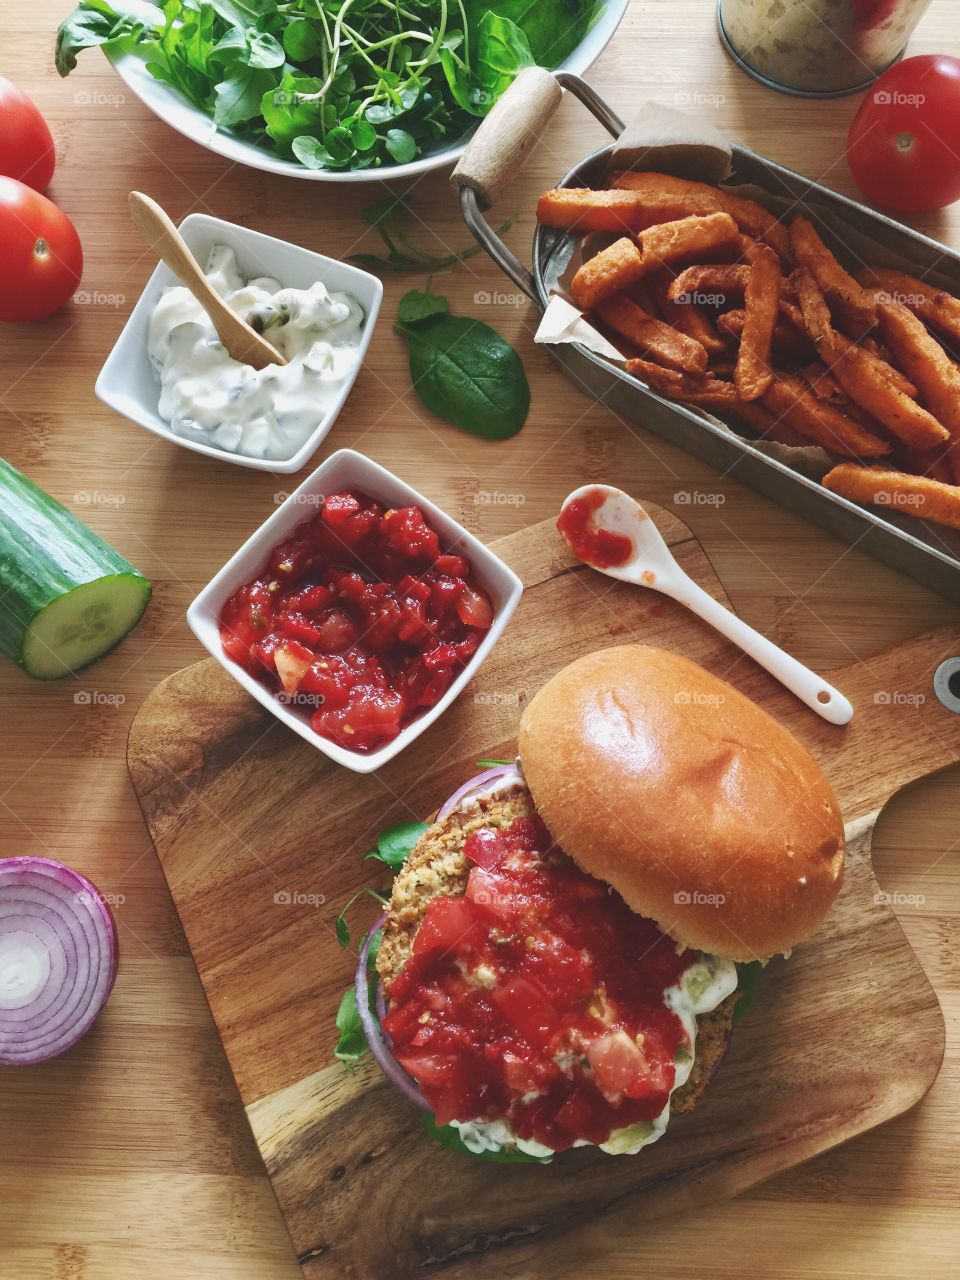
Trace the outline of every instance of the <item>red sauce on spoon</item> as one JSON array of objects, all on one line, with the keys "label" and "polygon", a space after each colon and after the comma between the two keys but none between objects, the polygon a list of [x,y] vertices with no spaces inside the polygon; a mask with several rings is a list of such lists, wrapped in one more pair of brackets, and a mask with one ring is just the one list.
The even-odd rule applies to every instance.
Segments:
[{"label": "red sauce on spoon", "polygon": [[626,563],[634,555],[634,547],[630,538],[596,527],[592,517],[604,503],[607,495],[600,488],[593,488],[582,496],[567,503],[561,512],[556,525],[573,553],[584,562],[601,569],[619,567]]}]

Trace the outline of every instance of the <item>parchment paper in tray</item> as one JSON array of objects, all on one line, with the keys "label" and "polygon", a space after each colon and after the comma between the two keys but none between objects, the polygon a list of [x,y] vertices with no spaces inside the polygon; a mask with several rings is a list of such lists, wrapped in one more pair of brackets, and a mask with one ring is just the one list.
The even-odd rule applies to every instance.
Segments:
[{"label": "parchment paper in tray", "polygon": [[[643,104],[636,120],[628,124],[611,150],[608,171],[635,169],[657,171],[695,180],[726,186],[782,217],[797,209],[797,197],[774,194],[759,184],[735,180],[734,154],[729,143],[717,130],[677,110],[654,103]],[[890,221],[870,210],[854,207],[848,220],[818,201],[815,186],[803,192],[803,212],[814,215],[824,239],[852,271],[864,264],[899,269],[956,292],[958,281],[931,268],[918,272],[917,263],[900,254],[887,242],[884,233]],[[575,307],[569,293],[569,283],[582,262],[616,239],[616,235],[588,235],[576,244],[564,270],[551,287],[551,297],[534,340],[544,343],[574,342],[592,352],[622,364],[627,360]],[[763,440],[733,429],[729,424],[694,406],[683,406],[729,434],[748,441],[756,449],[818,481],[837,461],[819,446],[793,447]],[[885,516],[917,533],[917,522],[902,523],[893,512]],[[869,225],[869,232],[853,223],[861,219]]]}]

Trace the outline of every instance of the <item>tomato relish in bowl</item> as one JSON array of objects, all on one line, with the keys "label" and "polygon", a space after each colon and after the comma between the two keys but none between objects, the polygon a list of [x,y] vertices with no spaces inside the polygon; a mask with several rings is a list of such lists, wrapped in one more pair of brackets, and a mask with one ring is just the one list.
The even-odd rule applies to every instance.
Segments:
[{"label": "tomato relish in bowl", "polygon": [[353,751],[368,753],[395,739],[409,723],[437,704],[476,652],[495,619],[492,603],[465,557],[445,551],[418,506],[391,509],[363,493],[350,489],[323,497],[317,514],[299,524],[271,553],[263,570],[229,597],[220,614],[220,637],[224,652],[287,704],[304,710],[315,733]]},{"label": "tomato relish in bowl", "polygon": [[504,827],[482,826],[467,838],[463,851],[470,869],[464,896],[435,896],[426,909],[406,964],[393,981],[384,1026],[395,1061],[415,1080],[439,1124],[456,1124],[466,1142],[487,1149],[515,1141],[524,1151],[543,1156],[577,1145],[596,1144],[616,1152],[636,1149],[659,1137],[667,1125],[671,1093],[687,1079],[694,1059],[696,1015],[714,1007],[736,987],[735,967],[681,947],[649,920],[637,914],[605,883],[583,872],[552,840],[536,814],[518,817]]}]

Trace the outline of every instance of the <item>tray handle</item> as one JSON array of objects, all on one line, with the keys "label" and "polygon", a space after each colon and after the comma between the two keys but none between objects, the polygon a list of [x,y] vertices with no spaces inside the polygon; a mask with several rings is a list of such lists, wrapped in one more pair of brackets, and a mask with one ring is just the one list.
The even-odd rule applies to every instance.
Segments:
[{"label": "tray handle", "polygon": [[513,82],[482,122],[455,168],[451,180],[455,185],[472,189],[476,193],[479,209],[487,211],[517,174],[561,102],[562,90],[552,73],[538,67],[527,67]]},{"label": "tray handle", "polygon": [[517,175],[560,103],[564,89],[569,89],[616,138],[622,132],[623,124],[588,84],[575,74],[561,71],[551,73],[539,67],[530,67],[523,71],[494,106],[471,140],[451,176],[451,181],[458,186],[463,217],[472,234],[496,263],[532,300],[537,301],[536,285],[532,275],[488,223],[483,214]]}]

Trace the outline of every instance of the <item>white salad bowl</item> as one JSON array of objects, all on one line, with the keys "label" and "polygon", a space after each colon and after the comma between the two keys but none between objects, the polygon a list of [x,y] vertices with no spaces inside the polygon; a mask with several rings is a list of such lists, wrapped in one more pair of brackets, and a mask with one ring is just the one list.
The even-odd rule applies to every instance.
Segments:
[{"label": "white salad bowl", "polygon": [[[125,84],[149,109],[180,133],[210,150],[231,160],[263,171],[302,179],[338,183],[377,182],[414,177],[456,163],[463,152],[472,130],[452,146],[407,163],[354,171],[309,170],[295,161],[281,158],[265,147],[236,137],[217,129],[212,119],[171,87],[152,76],[141,59],[130,53],[121,52],[106,55]],[[602,11],[580,44],[556,69],[582,74],[593,65],[613,37],[626,12],[628,0],[605,0]]]},{"label": "white salad bowl", "polygon": [[[362,774],[379,769],[418,738],[455,701],[489,655],[519,603],[523,588],[520,578],[483,543],[432,502],[389,471],[357,451],[343,449],[329,456],[278,508],[240,548],[188,607],[187,624],[204,647],[241,686],[283,723],[337,763]],[[346,489],[361,491],[390,507],[418,506],[429,524],[438,533],[443,549],[466,557],[480,584],[489,594],[495,612],[492,626],[476,652],[438,703],[405,727],[395,739],[372,753],[352,752],[314,732],[307,715],[282,703],[274,694],[223,652],[218,622],[224,606],[231,596],[263,569],[272,550],[290,534],[296,526],[316,512],[324,496]]]},{"label": "white salad bowl", "polygon": [[95,385],[95,394],[107,405],[133,421],[180,446],[225,462],[284,475],[300,470],[327,435],[348,396],[371,341],[384,292],[379,278],[357,267],[239,225],[204,214],[190,214],[179,226],[180,234],[203,267],[213,245],[221,244],[233,248],[243,277],[270,276],[286,287],[307,289],[319,279],[332,291],[343,291],[354,296],[366,315],[354,373],[345,380],[335,401],[306,442],[287,460],[252,458],[178,436],[159,414],[160,385],[147,352],[149,318],[165,289],[180,282],[162,261],[153,272],[100,372]]}]

